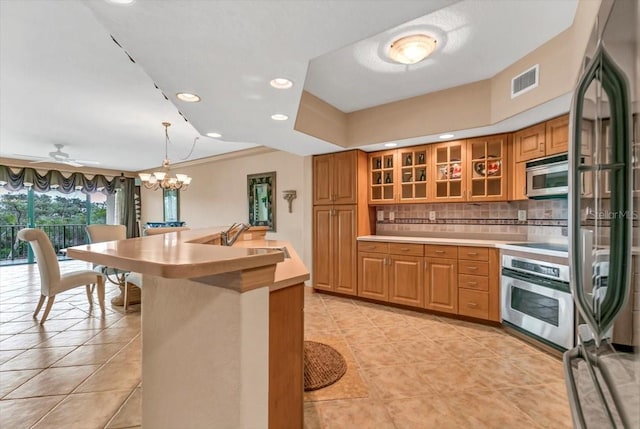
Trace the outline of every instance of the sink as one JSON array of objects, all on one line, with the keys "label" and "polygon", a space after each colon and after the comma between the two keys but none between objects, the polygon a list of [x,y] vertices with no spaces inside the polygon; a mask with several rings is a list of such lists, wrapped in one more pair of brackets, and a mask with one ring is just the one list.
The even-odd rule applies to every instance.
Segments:
[{"label": "sink", "polygon": [[289,260],[290,256],[290,255],[286,246],[268,246],[264,247],[252,247],[252,249],[257,250],[273,250],[282,251],[284,254],[284,258]]}]

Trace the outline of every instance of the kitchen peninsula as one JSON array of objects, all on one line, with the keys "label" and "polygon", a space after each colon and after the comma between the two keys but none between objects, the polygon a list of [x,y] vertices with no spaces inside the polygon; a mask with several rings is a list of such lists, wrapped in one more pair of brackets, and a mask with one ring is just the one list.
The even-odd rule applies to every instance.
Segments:
[{"label": "kitchen peninsula", "polygon": [[142,339],[142,369],[143,387],[142,414],[144,427],[163,428],[187,427],[196,428],[225,427],[245,428],[297,426],[302,428],[303,356],[303,284],[310,274],[288,242],[264,240],[264,231],[250,230],[232,247],[220,246],[220,233],[225,228],[206,228],[68,248],[69,257],[143,274]]}]

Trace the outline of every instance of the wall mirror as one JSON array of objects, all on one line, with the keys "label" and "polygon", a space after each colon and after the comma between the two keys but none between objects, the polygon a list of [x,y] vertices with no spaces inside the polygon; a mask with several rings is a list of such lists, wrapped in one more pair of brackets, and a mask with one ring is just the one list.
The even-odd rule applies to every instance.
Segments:
[{"label": "wall mirror", "polygon": [[163,189],[163,213],[165,222],[174,222],[179,221],[180,214],[179,211],[179,190],[173,190]]},{"label": "wall mirror", "polygon": [[249,219],[249,223],[253,226],[268,226],[270,231],[276,231],[276,201],[274,197],[276,193],[276,171],[264,173],[247,175],[247,186]]}]

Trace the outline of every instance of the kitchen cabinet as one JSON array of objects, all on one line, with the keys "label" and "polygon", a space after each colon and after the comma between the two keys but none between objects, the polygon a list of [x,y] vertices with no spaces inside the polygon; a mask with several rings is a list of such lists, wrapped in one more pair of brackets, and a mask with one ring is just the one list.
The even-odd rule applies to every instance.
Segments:
[{"label": "kitchen cabinet", "polygon": [[358,199],[357,161],[358,151],[348,151],[337,153],[315,156],[313,160],[313,191],[314,205],[339,204],[356,204]]},{"label": "kitchen cabinet", "polygon": [[507,157],[508,134],[501,134],[466,140],[467,152],[467,162],[462,166],[467,172],[468,178],[465,195],[467,201],[504,201],[508,200],[507,174],[508,170]]},{"label": "kitchen cabinet", "polygon": [[[371,234],[373,230],[373,209],[368,207],[366,198],[367,174],[367,154],[361,151],[351,151],[313,157],[314,202],[322,201],[331,202],[327,204],[314,204],[313,215],[313,267],[312,282],[315,289],[351,295],[357,295],[357,236]],[[354,201],[354,204],[343,204],[347,201]]]},{"label": "kitchen cabinet", "polygon": [[567,152],[568,150],[569,130],[568,126],[569,122],[569,115],[564,115],[535,125],[513,133],[514,145],[514,160],[516,163]]},{"label": "kitchen cabinet", "polygon": [[358,262],[358,296],[412,306],[421,307],[424,301],[422,273],[423,254],[423,244],[380,243],[360,242],[358,246],[359,251]]},{"label": "kitchen cabinet", "polygon": [[569,115],[564,115],[557,118],[550,120],[545,123],[545,156],[550,156],[556,154],[565,153],[568,151],[569,141]]},{"label": "kitchen cabinet", "polygon": [[468,175],[468,171],[462,167],[466,165],[466,148],[464,140],[441,143],[432,145],[432,163],[434,174],[431,187],[432,202],[452,202],[465,200],[466,182]]},{"label": "kitchen cabinet", "polygon": [[514,158],[515,162],[522,162],[546,156],[545,155],[545,149],[546,127],[545,123],[540,123],[522,130],[515,132],[513,136],[514,144]]},{"label": "kitchen cabinet", "polygon": [[429,166],[431,152],[428,146],[415,146],[401,149],[370,153],[369,158],[369,204],[392,203],[420,203],[428,201],[428,183],[430,179]]},{"label": "kitchen cabinet", "polygon": [[500,322],[500,263],[499,250],[491,248],[467,247],[459,246],[458,251],[458,301],[459,305],[458,314],[486,320]]},{"label": "kitchen cabinet", "polygon": [[356,205],[337,205],[333,206],[314,206],[314,288],[322,289],[356,296],[357,291],[356,264]]},{"label": "kitchen cabinet", "polygon": [[437,311],[457,314],[458,308],[458,268],[456,259],[445,259],[430,257],[425,257],[425,308]]}]

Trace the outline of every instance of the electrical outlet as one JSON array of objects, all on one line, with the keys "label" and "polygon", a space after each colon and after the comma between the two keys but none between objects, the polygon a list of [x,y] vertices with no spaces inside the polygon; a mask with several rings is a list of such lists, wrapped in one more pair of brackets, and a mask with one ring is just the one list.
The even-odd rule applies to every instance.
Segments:
[{"label": "electrical outlet", "polygon": [[377,220],[381,222],[384,221],[384,211],[380,210],[381,211],[377,211]]},{"label": "electrical outlet", "polygon": [[526,221],[527,219],[527,211],[525,210],[518,210],[518,221]]},{"label": "electrical outlet", "polygon": [[436,212],[434,211],[429,211],[429,220],[431,221],[435,221],[436,219]]},{"label": "electrical outlet", "polygon": [[395,219],[395,214],[392,210],[389,214],[389,220],[393,222]]}]

